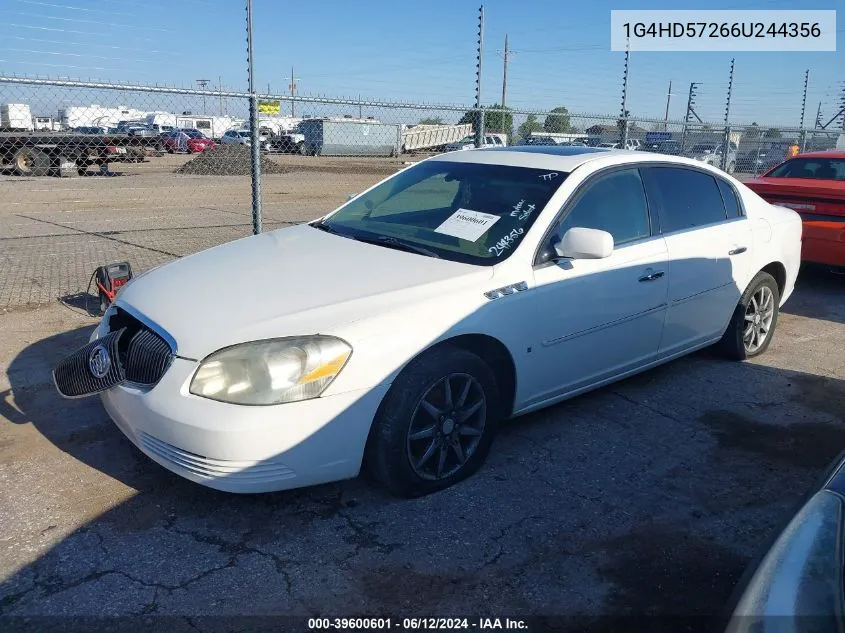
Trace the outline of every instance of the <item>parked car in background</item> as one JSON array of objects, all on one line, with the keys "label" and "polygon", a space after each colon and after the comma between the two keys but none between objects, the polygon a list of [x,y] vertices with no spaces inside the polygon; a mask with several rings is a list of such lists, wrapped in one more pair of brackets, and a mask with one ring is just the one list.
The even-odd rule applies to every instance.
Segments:
[{"label": "parked car in background", "polygon": [[763,143],[759,144],[754,148],[739,154],[736,161],[736,171],[741,172],[759,174],[768,171],[785,160],[790,157],[789,150],[793,143],[786,140],[786,142]]},{"label": "parked car in background", "polygon": [[729,606],[730,614],[725,633],[789,633],[832,632],[845,630],[845,613],[841,607],[845,602],[845,565],[842,546],[845,541],[845,454],[841,454],[827,471],[761,558],[752,563],[738,587],[738,599]]},{"label": "parked car in background", "polygon": [[130,136],[141,137],[152,137],[160,135],[156,130],[148,126],[144,125],[120,127],[120,133]]},{"label": "parked car in background", "polygon": [[97,126],[83,126],[81,127],[73,128],[72,132],[79,134],[83,134],[104,135],[109,133],[109,129],[105,127]]},{"label": "parked car in background", "polygon": [[794,209],[802,216],[803,224],[802,260],[809,262],[845,267],[845,151],[824,151],[801,154],[782,163],[761,176],[746,183],[748,187],[770,203]]},{"label": "parked car in background", "polygon": [[296,130],[292,130],[273,135],[269,137],[269,143],[272,151],[284,153],[303,153],[305,135]]},{"label": "parked car in background", "polygon": [[[240,145],[251,146],[251,134],[250,130],[236,129],[225,131],[225,133],[219,142],[223,145]],[[268,136],[264,134],[259,134],[260,150],[269,151],[272,147]]]},{"label": "parked car in background", "polygon": [[[454,143],[450,143],[445,146],[446,151],[458,151],[475,149],[475,135],[470,135]],[[502,134],[487,134],[484,138],[483,148],[496,147],[503,147],[507,145],[506,136]]]},{"label": "parked car in background", "polygon": [[[184,478],[218,489],[246,493],[287,489],[355,477],[363,466],[394,494],[415,496],[441,490],[473,474],[487,458],[499,421],[531,412],[714,344],[728,358],[739,360],[763,355],[774,337],[779,309],[792,294],[799,267],[801,220],[794,211],[771,205],[719,170],[689,159],[591,148],[528,146],[450,152],[423,160],[391,175],[319,219],[224,244],[140,274],[124,286],[92,335],[92,340],[54,369],[55,386],[67,397],[100,394],[108,414],[145,455]],[[267,292],[267,269],[282,292]]]},{"label": "parked car in background", "polygon": [[605,142],[603,143],[599,143],[596,147],[600,148],[611,149],[618,149],[619,147],[619,143],[615,143]]},{"label": "parked car in background", "polygon": [[[686,156],[713,166],[720,168],[722,160],[722,155],[724,148],[724,144],[715,142],[700,142],[692,146],[685,154]],[[736,170],[737,150],[737,145],[732,140],[729,144],[726,166],[726,172],[732,174]]]},{"label": "parked car in background", "polygon": [[516,144],[518,146],[528,146],[532,145],[551,146],[560,144],[551,137],[535,136],[530,136],[525,138],[520,139]]},{"label": "parked car in background", "polygon": [[676,140],[665,140],[652,143],[644,143],[638,150],[677,156],[681,154],[681,142]]},{"label": "parked car in background", "polygon": [[215,143],[201,132],[195,129],[176,129],[161,135],[163,149],[171,153],[179,152],[196,153],[204,151],[216,147]]},{"label": "parked car in background", "polygon": [[625,141],[624,145],[624,149],[631,150],[638,150],[642,145],[641,140],[632,138],[630,138]]}]

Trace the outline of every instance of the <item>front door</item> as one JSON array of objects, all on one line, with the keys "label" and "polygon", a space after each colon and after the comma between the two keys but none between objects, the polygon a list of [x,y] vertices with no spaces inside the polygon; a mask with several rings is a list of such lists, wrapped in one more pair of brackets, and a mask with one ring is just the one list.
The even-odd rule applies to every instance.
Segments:
[{"label": "front door", "polygon": [[668,283],[666,246],[662,237],[651,229],[650,215],[638,169],[629,168],[599,175],[586,186],[565,212],[556,233],[559,238],[573,226],[606,230],[614,237],[614,252],[605,259],[568,259],[535,268],[535,288],[532,293],[537,309],[532,333],[535,343],[525,383],[532,385],[532,393],[526,404],[531,406],[648,363],[657,353],[664,321]]}]

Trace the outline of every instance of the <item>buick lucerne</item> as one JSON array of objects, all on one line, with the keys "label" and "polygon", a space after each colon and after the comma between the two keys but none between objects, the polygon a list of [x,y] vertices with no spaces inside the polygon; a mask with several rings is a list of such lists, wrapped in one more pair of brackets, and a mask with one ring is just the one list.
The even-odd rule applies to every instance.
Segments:
[{"label": "buick lucerne", "polygon": [[707,164],[683,157],[585,147],[522,146],[447,153],[424,160],[393,174],[316,221],[241,239],[172,262],[134,278],[120,290],[89,342],[54,368],[56,388],[67,398],[98,394],[116,424],[146,456],[185,478],[223,491],[260,493],[355,477],[363,467],[394,494],[414,496],[445,488],[474,473],[489,455],[498,421],[533,411],[714,344],[731,359],[741,360],[762,354],[772,341],[780,308],[793,291],[801,254],[801,219],[795,211],[770,204],[728,175]]}]

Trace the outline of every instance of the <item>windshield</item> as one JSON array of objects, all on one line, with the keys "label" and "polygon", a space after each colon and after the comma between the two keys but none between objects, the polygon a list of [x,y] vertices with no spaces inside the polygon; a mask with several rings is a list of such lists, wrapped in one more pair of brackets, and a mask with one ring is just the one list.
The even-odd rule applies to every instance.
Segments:
[{"label": "windshield", "polygon": [[541,169],[445,161],[426,161],[409,168],[346,204],[322,223],[334,232],[356,238],[390,237],[428,249],[444,259],[480,265],[492,265],[506,259],[516,248],[550,198],[569,174]]},{"label": "windshield", "polygon": [[802,157],[790,159],[775,168],[764,177],[777,178],[798,178],[839,181],[845,181],[845,158]]},{"label": "windshield", "polygon": [[711,152],[717,148],[716,144],[697,144],[692,147],[691,151],[696,153]]},{"label": "windshield", "polygon": [[472,136],[467,136],[460,140],[458,143],[463,144],[470,143],[474,143],[476,137]]},{"label": "windshield", "polygon": [[191,129],[193,130],[185,130],[185,133],[190,137],[188,138],[197,139],[204,139],[205,137],[200,131]]}]

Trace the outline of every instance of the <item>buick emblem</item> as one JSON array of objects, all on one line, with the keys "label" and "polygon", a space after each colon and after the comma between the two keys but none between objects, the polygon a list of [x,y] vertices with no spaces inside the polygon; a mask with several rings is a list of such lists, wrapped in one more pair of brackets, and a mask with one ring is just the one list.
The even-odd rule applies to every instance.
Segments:
[{"label": "buick emblem", "polygon": [[110,355],[106,347],[102,345],[97,345],[90,351],[88,362],[89,368],[93,376],[99,379],[104,378],[108,373],[111,367],[111,360]]}]

